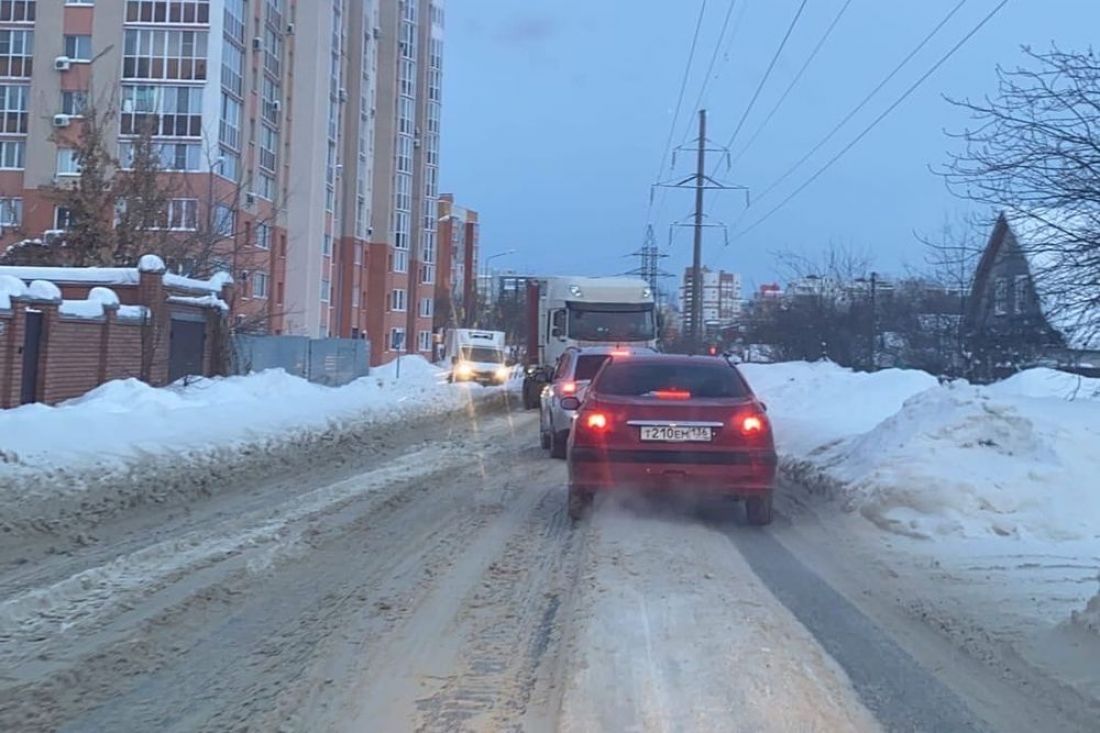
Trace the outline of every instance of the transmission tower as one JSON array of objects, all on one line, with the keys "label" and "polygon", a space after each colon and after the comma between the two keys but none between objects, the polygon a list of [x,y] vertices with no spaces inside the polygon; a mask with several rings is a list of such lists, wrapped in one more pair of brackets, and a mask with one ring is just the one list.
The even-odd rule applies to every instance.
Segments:
[{"label": "transmission tower", "polygon": [[628,256],[639,258],[639,267],[624,274],[642,277],[648,284],[656,300],[660,301],[663,290],[661,280],[674,276],[661,268],[660,261],[670,255],[661,252],[655,236],[652,224],[646,226],[645,240],[641,248]]}]

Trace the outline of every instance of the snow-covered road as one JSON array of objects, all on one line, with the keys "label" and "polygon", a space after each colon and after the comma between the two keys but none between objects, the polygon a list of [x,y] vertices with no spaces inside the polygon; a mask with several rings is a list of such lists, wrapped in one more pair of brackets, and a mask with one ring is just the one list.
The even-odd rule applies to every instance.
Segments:
[{"label": "snow-covered road", "polygon": [[325,456],[310,446],[310,461],[295,472],[293,455],[284,456],[282,475],[179,503],[145,506],[102,523],[87,537],[37,537],[0,554],[0,730],[25,731],[648,731],[1089,730],[1099,711],[1095,699],[1027,692],[1035,676],[997,674],[904,609],[905,593],[890,584],[882,560],[839,538],[844,526],[795,487],[785,485],[778,523],[765,531],[745,526],[737,509],[694,511],[602,503],[589,521],[572,528],[564,513],[564,466],[535,447],[535,416],[487,404],[389,429],[377,441],[333,441]]}]

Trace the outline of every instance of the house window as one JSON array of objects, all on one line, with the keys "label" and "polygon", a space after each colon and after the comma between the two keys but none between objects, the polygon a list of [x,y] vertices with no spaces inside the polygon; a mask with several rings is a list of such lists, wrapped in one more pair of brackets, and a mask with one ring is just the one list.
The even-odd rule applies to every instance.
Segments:
[{"label": "house window", "polygon": [[0,85],[0,133],[26,134],[28,123],[28,102],[30,85]]},{"label": "house window", "polygon": [[[162,169],[168,171],[199,171],[203,152],[201,144],[177,143],[160,143],[153,146],[159,160],[159,164]],[[133,165],[134,151],[133,143],[122,141],[119,145],[119,152],[120,164],[123,169],[131,169]]]},{"label": "house window", "polygon": [[1031,308],[1030,297],[1029,278],[1025,275],[1016,276],[1015,282],[1014,295],[1014,302],[1015,312],[1019,314],[1024,314]]},{"label": "house window", "polygon": [[391,293],[391,298],[390,307],[392,311],[399,312],[405,312],[407,307],[407,294],[405,289],[394,289]]},{"label": "house window", "polygon": [[24,167],[26,143],[24,141],[8,140],[0,140],[0,169],[11,170],[22,170]]},{"label": "house window", "polygon": [[218,204],[215,209],[214,220],[214,228],[216,233],[223,237],[232,237],[235,229],[235,212],[232,207],[222,204]]},{"label": "house window", "polygon": [[209,24],[210,9],[208,0],[128,0],[126,8],[126,22],[137,23]]},{"label": "house window", "polygon": [[[27,30],[0,30],[0,77],[31,77],[33,68],[33,48],[34,32]],[[0,16],[5,5],[0,2]]]},{"label": "house window", "polygon": [[333,242],[332,235],[328,233],[323,234],[322,247],[322,254],[325,256],[330,256],[332,253],[332,244]]},{"label": "house window", "polygon": [[82,116],[87,106],[88,93],[85,91],[63,91],[62,95],[61,110],[63,114],[74,116]]},{"label": "house window", "polygon": [[434,313],[434,302],[432,298],[428,297],[421,299],[420,303],[419,316],[422,317],[431,317]]},{"label": "house window", "polygon": [[393,255],[393,272],[398,273],[406,273],[408,270],[408,252],[404,250],[396,250]]},{"label": "house window", "polygon": [[261,249],[266,250],[270,249],[271,234],[269,225],[265,223],[259,223],[256,227],[256,246]]},{"label": "house window", "polygon": [[996,280],[994,287],[994,311],[995,315],[1006,315],[1009,311],[1009,278],[1001,277]]},{"label": "house window", "polygon": [[418,350],[421,352],[432,352],[432,331],[418,331]]},{"label": "house window", "polygon": [[56,207],[54,214],[54,230],[66,230],[72,227],[73,221],[73,217],[71,209],[64,207]]},{"label": "house window", "polygon": [[122,112],[120,122],[122,135],[148,134],[173,137],[202,137],[202,88],[183,86],[141,85],[125,84],[122,88],[121,106]]},{"label": "house window", "polygon": [[89,35],[64,35],[64,55],[73,61],[82,61],[87,62],[92,60],[92,37]]},{"label": "house window", "polygon": [[21,198],[0,198],[0,229],[10,227],[18,227],[22,225],[23,202]]},{"label": "house window", "polygon": [[79,161],[79,154],[77,150],[70,148],[59,148],[57,152],[57,168],[56,170],[58,175],[79,175],[81,171],[81,167]]},{"label": "house window", "polygon": [[168,200],[163,219],[156,228],[176,231],[197,231],[198,211],[198,199],[177,198]]},{"label": "house window", "polygon": [[258,272],[253,274],[252,279],[252,297],[260,299],[267,299],[269,290],[269,277],[266,273]]},{"label": "house window", "polygon": [[7,2],[0,3],[0,22],[33,22],[36,18],[36,9],[35,0],[11,0]]},{"label": "house window", "polygon": [[391,328],[390,332],[387,336],[387,349],[394,351],[401,351],[405,349],[405,328]]},{"label": "house window", "polygon": [[331,298],[331,281],[327,278],[322,278],[321,283],[321,300],[324,304],[330,302]]}]

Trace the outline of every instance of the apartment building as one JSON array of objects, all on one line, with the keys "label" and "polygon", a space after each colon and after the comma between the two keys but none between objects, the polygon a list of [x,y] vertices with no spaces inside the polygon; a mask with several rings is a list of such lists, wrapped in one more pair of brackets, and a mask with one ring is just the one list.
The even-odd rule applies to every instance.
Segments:
[{"label": "apartment building", "polygon": [[238,320],[275,333],[370,338],[376,362],[404,353],[431,353],[433,316],[439,283],[438,178],[442,88],[444,0],[6,0],[0,3],[0,245],[57,235],[70,224],[68,212],[58,206],[52,188],[80,175],[70,142],[78,139],[90,109],[108,122],[107,134],[124,168],[140,132],[150,126],[172,193],[164,226],[180,236],[213,239],[218,267],[234,273],[241,301],[233,304]]},{"label": "apartment building", "polygon": [[[201,264],[233,272],[241,297],[234,307],[239,321],[252,320],[257,327],[279,332],[283,328],[280,298],[285,283],[286,219],[281,203],[287,163],[280,144],[287,115],[280,100],[286,74],[287,0],[16,0],[0,5],[0,245],[61,235],[70,224],[71,213],[58,204],[52,190],[76,179],[81,168],[73,150],[91,115],[103,123],[107,147],[123,169],[131,163],[135,141],[144,129],[151,132],[170,197],[162,226],[178,240],[202,240],[186,251],[212,250],[215,261]],[[187,255],[174,264],[183,271],[200,266]]]},{"label": "apartment building", "polygon": [[450,312],[453,322],[445,325],[460,326],[472,326],[477,302],[477,280],[479,253],[479,227],[478,212],[455,204],[454,194],[440,194],[438,205],[438,242],[437,299],[449,298]]},{"label": "apartment building", "polygon": [[[702,318],[704,326],[711,325],[721,328],[727,327],[735,323],[740,316],[742,303],[742,287],[740,274],[727,272],[723,270],[713,271],[706,267],[702,269]],[[683,317],[685,331],[689,330],[692,310],[692,285],[694,281],[692,268],[687,267],[684,271],[680,293],[680,311]]]}]

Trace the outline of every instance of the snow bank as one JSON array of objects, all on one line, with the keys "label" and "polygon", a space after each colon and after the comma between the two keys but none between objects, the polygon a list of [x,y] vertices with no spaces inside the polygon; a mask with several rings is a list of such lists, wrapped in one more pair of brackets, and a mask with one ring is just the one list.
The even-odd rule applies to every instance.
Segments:
[{"label": "snow bank", "polygon": [[211,476],[201,480],[219,482],[219,462],[280,450],[280,446],[302,445],[329,433],[360,429],[377,423],[413,420],[469,408],[473,402],[501,395],[501,390],[446,383],[444,370],[432,366],[419,357],[405,357],[399,380],[390,374],[392,367],[381,368],[371,375],[339,388],[323,387],[275,369],[247,376],[207,379],[156,389],[134,379],[109,382],[81,397],[52,407],[36,403],[0,412],[0,435],[4,436],[0,459],[0,525],[34,521],[46,502],[89,502],[100,497],[81,496],[90,487],[118,495],[128,490],[133,476],[153,465],[165,472],[164,485],[185,480],[178,472],[200,463]]},{"label": "snow bank", "polygon": [[989,387],[991,392],[999,395],[1020,397],[1078,399],[1100,399],[1100,379],[1084,377],[1048,368],[1035,368],[1018,373]]},{"label": "snow bank", "polygon": [[1100,593],[1099,593],[1091,599],[1084,610],[1073,614],[1071,622],[1094,633],[1100,634]]}]

